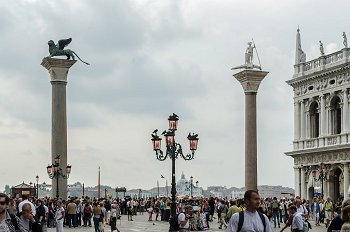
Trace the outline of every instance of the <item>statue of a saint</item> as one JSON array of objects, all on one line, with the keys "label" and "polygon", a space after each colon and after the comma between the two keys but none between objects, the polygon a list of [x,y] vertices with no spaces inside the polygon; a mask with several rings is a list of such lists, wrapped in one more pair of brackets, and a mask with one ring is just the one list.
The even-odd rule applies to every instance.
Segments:
[{"label": "statue of a saint", "polygon": [[346,33],[344,31],[342,35],[343,37],[343,44],[345,48],[348,48],[347,39]]},{"label": "statue of a saint", "polygon": [[256,50],[255,43],[254,46],[252,42],[248,42],[248,46],[245,53],[245,64],[243,65],[232,68],[231,70],[236,69],[252,69],[256,68],[261,70],[261,66],[255,65],[253,63],[253,53],[255,48]]},{"label": "statue of a saint", "polygon": [[321,55],[322,56],[324,56],[325,55],[324,50],[323,44],[320,40],[319,43],[319,47]]}]

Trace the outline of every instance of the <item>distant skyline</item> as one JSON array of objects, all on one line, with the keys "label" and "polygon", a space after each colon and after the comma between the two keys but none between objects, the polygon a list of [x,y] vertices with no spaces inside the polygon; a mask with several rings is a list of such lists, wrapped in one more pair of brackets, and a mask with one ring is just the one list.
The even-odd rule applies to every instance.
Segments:
[{"label": "distant skyline", "polygon": [[170,160],[162,162],[156,160],[149,136],[156,127],[161,131],[167,128],[167,117],[174,112],[180,116],[177,139],[183,146],[185,152],[189,152],[186,136],[190,132],[198,132],[200,140],[194,160],[188,162],[178,159],[177,164],[177,178],[183,172],[188,176],[192,176],[204,187],[215,185],[244,186],[244,94],[241,86],[233,77],[230,68],[243,63],[247,42],[254,38],[259,54],[263,69],[270,72],[260,87],[258,95],[258,185],[279,185],[294,187],[293,159],[285,156],[284,152],[292,150],[293,130],[293,90],[284,82],[292,78],[294,59],[296,30],[299,24],[301,35],[301,43],[308,60],[319,57],[318,41],[322,40],[327,54],[342,48],[342,31],[350,33],[350,25],[347,1],[337,2],[309,0],[255,0],[251,1],[237,0],[212,1],[208,0],[135,0],[111,1],[77,0],[73,1],[25,0],[13,1],[5,0],[0,2],[0,50],[3,57],[0,64],[0,151],[2,162],[0,173],[0,190],[3,191],[5,184],[13,185],[33,181],[38,174],[41,182],[50,183],[45,168],[50,161],[51,111],[51,88],[47,71],[40,65],[42,58],[48,55],[47,41],[72,37],[74,41],[68,46],[92,65],[88,66],[78,62],[70,69],[67,90],[68,143],[68,161],[73,167],[68,183],[82,182],[90,186],[97,184],[98,166],[101,166],[101,184],[113,186],[124,186],[128,188],[154,186],[162,173],[170,182]]}]

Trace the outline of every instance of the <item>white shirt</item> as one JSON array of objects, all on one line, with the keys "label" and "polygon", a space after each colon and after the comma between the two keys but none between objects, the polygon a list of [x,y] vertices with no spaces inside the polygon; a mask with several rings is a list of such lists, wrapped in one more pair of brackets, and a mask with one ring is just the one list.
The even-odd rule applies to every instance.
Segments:
[{"label": "white shirt", "polygon": [[64,209],[62,206],[61,208],[57,208],[56,212],[55,213],[55,219],[58,220],[58,219],[63,220],[64,218],[63,216],[62,218],[63,211],[64,213]]},{"label": "white shirt", "polygon": [[[264,232],[264,226],[258,212],[252,213],[245,210],[244,213],[244,221],[242,227],[241,232]],[[229,222],[228,228],[227,228],[226,232],[237,232],[239,219],[239,213],[234,213],[236,214],[233,214]],[[272,232],[272,228],[271,227],[270,222],[266,215],[263,215],[265,219],[266,225],[266,232]]]},{"label": "white shirt", "polygon": [[29,203],[31,207],[31,211],[33,216],[37,215],[36,214],[36,209],[33,203],[32,203],[28,200],[26,199],[19,203],[18,208],[19,208],[19,212],[22,212],[22,208],[24,204]]},{"label": "white shirt", "polygon": [[300,205],[297,209],[297,212],[303,214],[308,214],[308,211],[304,205]]},{"label": "white shirt", "polygon": [[178,216],[178,220],[179,228],[182,229],[188,229],[189,227],[189,221],[188,219],[186,223],[185,226],[181,226],[181,224],[179,223],[186,221],[186,217],[185,213],[180,213]]},{"label": "white shirt", "polygon": [[293,229],[303,230],[303,224],[302,213],[296,212],[293,216],[292,225],[291,227],[293,231]]}]

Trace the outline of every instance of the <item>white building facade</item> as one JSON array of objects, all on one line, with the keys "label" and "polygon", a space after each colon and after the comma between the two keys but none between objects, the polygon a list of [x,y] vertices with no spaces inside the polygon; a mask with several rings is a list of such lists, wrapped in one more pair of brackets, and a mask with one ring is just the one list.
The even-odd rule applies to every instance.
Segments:
[{"label": "white building facade", "polygon": [[320,57],[313,60],[307,61],[304,53],[301,48],[301,43],[300,34],[298,29],[296,41],[296,53],[293,78],[286,82],[293,87],[294,95],[294,131],[293,150],[285,154],[294,158],[295,188],[295,193],[302,198],[309,199],[316,195],[323,196],[325,198],[329,196],[334,200],[341,198],[349,199],[349,179],[350,145],[350,114],[349,110],[350,68],[350,50],[347,45],[346,35],[343,33],[343,49],[331,54],[324,54],[323,45],[320,40]]}]

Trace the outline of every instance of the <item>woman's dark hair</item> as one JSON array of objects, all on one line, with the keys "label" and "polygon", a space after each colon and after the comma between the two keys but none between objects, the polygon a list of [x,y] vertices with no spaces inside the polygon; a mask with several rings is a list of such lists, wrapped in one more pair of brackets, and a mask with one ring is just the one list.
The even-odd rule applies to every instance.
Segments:
[{"label": "woman's dark hair", "polygon": [[247,201],[245,200],[250,200],[252,196],[253,193],[255,193],[259,195],[258,191],[254,190],[247,190],[244,195],[244,200]]},{"label": "woman's dark hair", "polygon": [[0,198],[5,198],[5,202],[7,206],[8,205],[10,200],[8,196],[6,194],[2,193],[0,193]]}]

